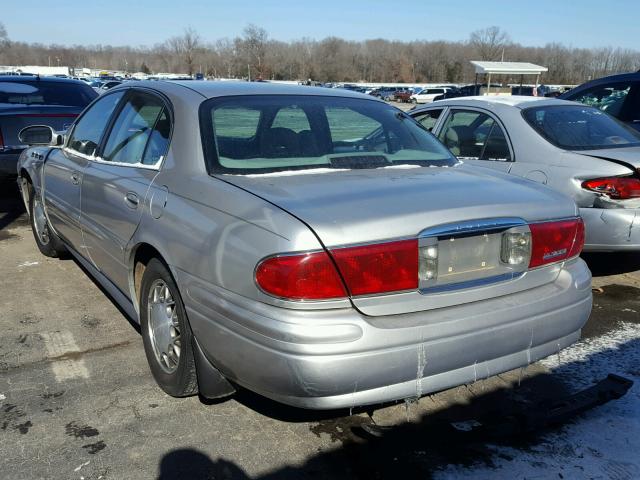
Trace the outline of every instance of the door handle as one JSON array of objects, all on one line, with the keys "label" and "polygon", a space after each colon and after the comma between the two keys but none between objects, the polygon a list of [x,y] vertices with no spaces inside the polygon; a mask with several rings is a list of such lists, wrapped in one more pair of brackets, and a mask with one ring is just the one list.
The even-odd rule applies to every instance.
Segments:
[{"label": "door handle", "polygon": [[139,199],[137,194],[133,192],[127,192],[125,196],[125,200],[129,207],[133,208],[137,208],[139,204]]},{"label": "door handle", "polygon": [[80,181],[80,174],[77,172],[73,172],[70,177],[73,185],[78,185]]}]

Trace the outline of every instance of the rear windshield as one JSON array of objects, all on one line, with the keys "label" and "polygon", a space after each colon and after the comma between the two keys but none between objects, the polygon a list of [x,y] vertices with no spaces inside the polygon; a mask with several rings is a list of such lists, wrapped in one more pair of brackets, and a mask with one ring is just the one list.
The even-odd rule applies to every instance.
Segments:
[{"label": "rear windshield", "polygon": [[640,146],[640,133],[634,130],[607,114],[597,109],[580,105],[557,105],[555,106],[534,107],[523,110],[523,115],[526,121],[541,135],[551,143],[561,148],[569,150],[584,150],[636,146]]},{"label": "rear windshield", "polygon": [[202,104],[201,111],[203,139],[210,172],[244,174],[315,168],[374,168],[397,165],[428,165],[447,166],[455,164],[456,160],[440,142],[407,115],[386,104],[373,100],[323,96],[258,95],[213,99]]},{"label": "rear windshield", "polygon": [[41,80],[39,81],[0,82],[0,106],[5,105],[48,105],[82,107],[83,108],[91,102],[98,94],[88,86],[81,84],[57,82],[49,82]]}]

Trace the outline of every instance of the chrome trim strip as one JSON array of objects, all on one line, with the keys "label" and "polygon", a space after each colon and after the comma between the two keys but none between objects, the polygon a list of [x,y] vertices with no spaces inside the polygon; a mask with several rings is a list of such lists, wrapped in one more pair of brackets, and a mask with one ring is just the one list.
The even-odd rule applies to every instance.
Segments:
[{"label": "chrome trim strip", "polygon": [[432,287],[420,288],[419,291],[422,294],[428,294],[453,291],[482,286],[521,278],[526,272],[526,271],[516,271],[494,276],[461,282],[442,285],[437,285]]},{"label": "chrome trim strip", "polygon": [[462,235],[470,233],[489,232],[495,232],[505,230],[514,227],[528,225],[523,219],[516,217],[506,217],[502,218],[491,218],[451,223],[428,228],[419,233],[419,239],[430,237],[434,237],[456,235]]}]

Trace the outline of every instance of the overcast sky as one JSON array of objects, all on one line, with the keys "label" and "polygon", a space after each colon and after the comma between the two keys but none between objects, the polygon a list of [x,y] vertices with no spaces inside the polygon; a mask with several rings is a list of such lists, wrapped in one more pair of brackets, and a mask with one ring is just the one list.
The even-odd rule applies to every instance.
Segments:
[{"label": "overcast sky", "polygon": [[2,0],[0,22],[4,23],[11,39],[30,42],[68,44],[152,45],[182,33],[185,27],[194,27],[205,41],[237,36],[247,24],[253,23],[266,29],[271,38],[285,41],[305,37],[320,39],[330,35],[354,40],[381,38],[403,40],[466,40],[471,31],[493,25],[500,26],[509,33],[514,41],[529,46],[539,46],[553,41],[576,47],[608,46],[640,49],[640,0],[472,0],[421,0],[385,1],[373,0],[301,0],[295,1],[271,0],[182,0],[112,0],[104,1],[82,0],[64,0],[60,2],[25,0]]}]

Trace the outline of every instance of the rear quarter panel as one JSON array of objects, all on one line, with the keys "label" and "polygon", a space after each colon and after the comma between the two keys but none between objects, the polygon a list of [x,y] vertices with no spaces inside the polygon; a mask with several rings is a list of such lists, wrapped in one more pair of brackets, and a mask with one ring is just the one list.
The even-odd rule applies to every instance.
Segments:
[{"label": "rear quarter panel", "polygon": [[[177,279],[186,305],[195,305],[193,288],[223,289],[248,298],[291,308],[301,308],[300,303],[280,300],[264,294],[254,282],[254,271],[258,262],[265,257],[278,253],[322,249],[321,245],[314,233],[303,223],[283,210],[240,188],[208,175],[203,154],[197,110],[204,97],[175,84],[175,95],[167,91],[174,110],[174,129],[168,154],[160,171],[149,190],[142,219],[127,248],[131,273],[136,250],[141,243],[147,243],[159,251]],[[349,306],[347,299],[334,302],[306,302],[304,308],[328,308]],[[133,279],[130,286],[134,290]]]}]

